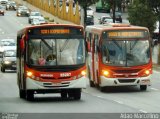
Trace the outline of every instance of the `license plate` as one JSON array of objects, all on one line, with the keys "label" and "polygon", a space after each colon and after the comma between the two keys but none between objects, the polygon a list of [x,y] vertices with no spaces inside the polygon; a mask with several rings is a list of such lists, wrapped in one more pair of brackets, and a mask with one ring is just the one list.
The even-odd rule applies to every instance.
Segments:
[{"label": "license plate", "polygon": [[52,83],[53,86],[60,86],[62,84],[60,83]]},{"label": "license plate", "polygon": [[16,67],[16,65],[12,65],[12,67]]}]

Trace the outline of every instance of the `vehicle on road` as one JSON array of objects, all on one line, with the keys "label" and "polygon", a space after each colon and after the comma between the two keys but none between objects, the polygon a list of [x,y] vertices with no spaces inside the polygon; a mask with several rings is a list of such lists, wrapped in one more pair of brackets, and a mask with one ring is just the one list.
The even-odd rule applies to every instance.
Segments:
[{"label": "vehicle on road", "polygon": [[8,2],[8,0],[0,0],[0,5],[6,6]]},{"label": "vehicle on road", "polygon": [[94,17],[94,11],[91,7],[87,7],[87,16],[91,16]]},{"label": "vehicle on road", "polygon": [[112,23],[113,21],[113,19],[108,15],[104,15],[106,16],[102,16],[97,20],[99,20],[99,24]]},{"label": "vehicle on road", "polygon": [[6,6],[6,10],[16,10],[17,8],[17,6],[15,2],[13,1],[9,2],[8,3]]},{"label": "vehicle on road", "polygon": [[28,17],[30,12],[28,8],[25,6],[19,6],[17,9],[16,15],[19,17],[20,16],[27,16]]},{"label": "vehicle on road", "polygon": [[103,91],[108,87],[111,86],[140,86],[141,91],[142,90],[146,90],[148,85],[150,85],[150,81],[152,72],[152,60],[151,41],[150,34],[147,28],[143,27],[129,25],[127,24],[115,23],[111,23],[109,24],[99,25],[87,26],[86,29],[86,40],[87,40],[90,47],[89,49],[88,56],[89,63],[88,64],[88,73],[90,81],[90,86],[92,87],[96,86],[100,87],[100,90]]},{"label": "vehicle on road", "polygon": [[77,100],[80,100],[81,96],[81,89],[86,87],[86,79],[87,81],[86,72],[86,53],[85,47],[84,32],[83,27],[79,25],[65,24],[44,24],[42,25],[30,26],[18,31],[17,40],[17,79],[19,90],[19,94],[20,98],[24,98],[28,100],[34,100],[34,93],[60,93],[63,99],[69,98]]},{"label": "vehicle on road", "polygon": [[11,70],[16,70],[16,50],[7,50],[3,52],[1,64],[1,72],[5,72],[7,68],[8,71],[8,69]]},{"label": "vehicle on road", "polygon": [[94,25],[94,17],[92,16],[87,15],[86,24],[87,25]]},{"label": "vehicle on road", "polygon": [[160,34],[159,36],[159,21],[157,21],[155,25],[156,28],[155,29],[153,33],[152,39],[154,40],[152,42],[154,43],[151,45],[158,45],[156,44],[160,43],[159,38]]},{"label": "vehicle on road", "polygon": [[0,7],[0,15],[3,15],[4,17],[5,12],[4,8],[1,4]]},{"label": "vehicle on road", "polygon": [[44,17],[39,17],[41,18],[36,18],[32,19],[31,24],[32,25],[38,25],[46,23],[46,19],[45,21]]},{"label": "vehicle on road", "polygon": [[96,2],[96,12],[105,12],[109,13],[110,11],[110,5],[109,1],[103,0],[98,0],[98,2]]},{"label": "vehicle on road", "polygon": [[16,44],[14,39],[1,39],[0,42],[0,62],[4,51],[9,50],[16,50]]},{"label": "vehicle on road", "polygon": [[30,13],[30,14],[28,18],[28,23],[31,24],[33,19],[43,19],[43,17],[41,13],[37,11],[33,11],[31,12]]}]

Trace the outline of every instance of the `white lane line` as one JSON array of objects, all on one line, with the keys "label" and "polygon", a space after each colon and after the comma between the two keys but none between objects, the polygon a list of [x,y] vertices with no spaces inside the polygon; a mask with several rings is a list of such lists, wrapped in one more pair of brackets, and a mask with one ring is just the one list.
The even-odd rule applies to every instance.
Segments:
[{"label": "white lane line", "polygon": [[147,113],[147,111],[143,110],[138,110],[143,113]]},{"label": "white lane line", "polygon": [[120,104],[124,104],[122,101],[116,100],[112,100]]},{"label": "white lane line", "polygon": [[151,90],[158,91],[159,89],[154,88],[150,88]]}]

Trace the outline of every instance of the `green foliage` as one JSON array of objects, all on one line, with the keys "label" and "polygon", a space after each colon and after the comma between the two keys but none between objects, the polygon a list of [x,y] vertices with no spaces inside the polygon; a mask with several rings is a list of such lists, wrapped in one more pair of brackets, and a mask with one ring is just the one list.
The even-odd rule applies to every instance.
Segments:
[{"label": "green foliage", "polygon": [[83,18],[84,22],[84,28],[86,26],[85,22],[87,18],[87,7],[88,7],[96,3],[98,0],[75,0],[76,3],[77,1],[79,5],[83,8],[84,12],[84,20]]},{"label": "green foliage", "polygon": [[148,5],[146,1],[147,0],[136,0],[134,3],[129,6],[128,11],[128,16],[129,16],[128,18],[129,22],[133,25],[143,26],[148,28],[151,34],[151,36],[155,28],[154,24],[155,24],[157,18],[156,17],[151,9]]}]

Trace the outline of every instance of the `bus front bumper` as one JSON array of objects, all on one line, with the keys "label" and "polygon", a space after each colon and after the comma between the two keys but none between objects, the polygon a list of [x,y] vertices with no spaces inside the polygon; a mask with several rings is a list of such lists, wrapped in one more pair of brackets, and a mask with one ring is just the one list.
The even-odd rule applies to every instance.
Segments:
[{"label": "bus front bumper", "polygon": [[43,90],[50,89],[48,90],[53,89],[66,89],[81,88],[86,88],[86,84],[88,79],[85,77],[81,77],[81,78],[74,80],[67,81],[63,81],[59,83],[47,82],[42,82],[34,80],[30,78],[27,78],[26,81],[26,89],[29,90],[37,90],[41,89],[39,90],[43,89],[41,90],[45,89]]},{"label": "bus front bumper", "polygon": [[109,86],[130,86],[134,85],[132,86],[137,85],[151,85],[150,78],[150,76],[146,77],[132,78],[107,78],[103,76],[100,77],[101,80],[100,87]]}]

